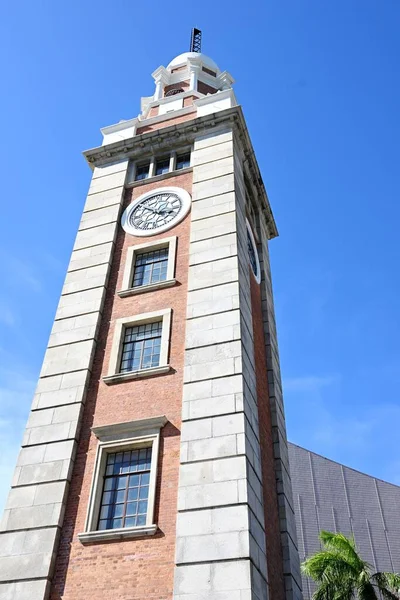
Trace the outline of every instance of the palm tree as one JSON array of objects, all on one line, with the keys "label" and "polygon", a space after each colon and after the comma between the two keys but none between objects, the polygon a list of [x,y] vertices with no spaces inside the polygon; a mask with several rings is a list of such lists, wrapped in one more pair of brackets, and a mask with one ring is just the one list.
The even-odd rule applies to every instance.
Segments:
[{"label": "palm tree", "polygon": [[370,565],[362,559],[358,553],[353,536],[349,538],[342,534],[324,531],[320,532],[320,540],[325,548],[304,561],[301,567],[304,574],[316,581],[317,587],[312,600],[377,600],[381,597],[385,600],[400,600],[400,575],[384,572],[372,573]]}]

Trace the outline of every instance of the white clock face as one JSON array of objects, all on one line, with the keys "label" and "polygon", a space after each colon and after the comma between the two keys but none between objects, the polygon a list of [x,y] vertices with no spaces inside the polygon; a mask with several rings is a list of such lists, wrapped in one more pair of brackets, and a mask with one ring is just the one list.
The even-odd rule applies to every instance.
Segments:
[{"label": "white clock face", "polygon": [[136,236],[149,236],[157,234],[171,228],[181,221],[190,209],[191,201],[190,195],[184,189],[173,187],[166,187],[157,189],[142,195],[128,206],[123,215],[122,220],[122,226],[126,232]]},{"label": "white clock face", "polygon": [[246,221],[247,231],[247,244],[248,248],[249,260],[253,273],[256,279],[257,283],[260,283],[261,279],[261,271],[260,266],[257,249],[253,233],[250,225],[248,221]]}]

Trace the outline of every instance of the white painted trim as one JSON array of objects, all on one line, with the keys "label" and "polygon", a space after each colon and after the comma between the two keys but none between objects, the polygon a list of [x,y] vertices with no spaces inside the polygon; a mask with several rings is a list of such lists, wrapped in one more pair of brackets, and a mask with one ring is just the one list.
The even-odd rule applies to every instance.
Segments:
[{"label": "white painted trim", "polygon": [[[158,527],[154,523],[154,511],[159,449],[160,429],[166,424],[167,420],[165,416],[152,418],[129,422],[113,424],[92,429],[99,441],[97,449],[85,524],[85,529],[84,533],[77,535],[81,542],[86,543],[108,539],[120,539],[124,537],[136,537],[140,535],[153,535]],[[150,471],[149,492],[146,526],[114,530],[96,530],[103,487],[101,483],[105,471],[107,454],[139,447],[149,447],[152,446],[152,455]]]},{"label": "white painted trim", "polygon": [[158,529],[157,525],[152,525],[150,526],[142,526],[129,528],[110,530],[101,530],[82,533],[78,534],[79,541],[83,544],[88,544],[103,541],[119,541],[136,537],[141,537],[154,535]]},{"label": "white painted trim", "polygon": [[[121,224],[126,233],[139,237],[148,237],[159,234],[172,228],[182,221],[189,211],[191,207],[191,197],[189,193],[182,188],[176,187],[161,187],[146,192],[133,201],[125,210],[121,219]],[[129,224],[129,217],[138,205],[146,199],[162,193],[174,193],[178,195],[182,202],[182,208],[178,215],[171,221],[152,231],[136,229]]]},{"label": "white painted trim", "polygon": [[198,107],[214,103],[222,99],[230,98],[233,106],[237,106],[237,101],[233,89],[227,89],[225,90],[220,90],[214,94],[210,94],[201,98],[194,100],[194,106]]},{"label": "white painted trim", "polygon": [[[142,376],[145,372],[154,373],[155,369],[168,366],[168,354],[170,339],[172,309],[170,308],[122,318],[116,320],[114,334],[111,351],[108,372],[108,377],[116,376],[114,382],[117,376],[120,380],[126,379],[129,374],[131,377]],[[162,327],[160,357],[160,365],[151,369],[144,369],[140,371],[133,371],[129,373],[118,373],[121,356],[123,336],[125,327],[154,322],[161,319],[162,321]],[[107,382],[107,378],[103,379]]]},{"label": "white painted trim", "polygon": [[247,218],[246,219],[246,223],[247,231],[250,237],[254,252],[257,266],[257,274],[258,275],[254,274],[249,258],[249,265],[252,273],[256,280],[259,285],[261,281],[261,270],[258,253],[257,247],[253,232],[250,224]]},{"label": "white painted trim", "polygon": [[124,434],[138,432],[148,434],[148,430],[153,433],[151,430],[162,428],[168,421],[165,415],[153,417],[126,422],[111,424],[103,426],[92,427],[91,430],[101,442],[110,441],[121,440]]},{"label": "white painted trim", "polygon": [[117,292],[118,296],[122,298],[140,294],[158,290],[159,289],[167,288],[172,287],[176,284],[177,280],[174,278],[162,281],[151,284],[141,286],[137,286],[126,290],[121,290]]},{"label": "white painted trim", "polygon": [[[149,242],[129,247],[127,253],[122,284],[122,290],[117,294],[123,297],[127,292],[134,293],[138,293],[159,287],[166,287],[167,281],[172,282],[168,285],[173,285],[172,281],[174,281],[175,269],[177,238],[175,235],[170,237],[161,239],[153,242]],[[151,251],[168,247],[168,262],[166,280],[145,286],[140,286],[133,288],[131,285],[133,278],[135,263],[137,254],[146,251]]]},{"label": "white painted trim", "polygon": [[168,373],[171,369],[171,365],[163,365],[165,366],[152,367],[145,369],[140,369],[140,370],[121,373],[118,373],[114,375],[108,376],[103,377],[103,381],[108,385],[110,385],[127,381],[134,379],[138,379]]}]

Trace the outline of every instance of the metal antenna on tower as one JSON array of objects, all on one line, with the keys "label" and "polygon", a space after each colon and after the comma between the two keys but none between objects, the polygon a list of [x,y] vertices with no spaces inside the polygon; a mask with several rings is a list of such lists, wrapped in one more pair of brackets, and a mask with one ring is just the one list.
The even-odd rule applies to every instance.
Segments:
[{"label": "metal antenna on tower", "polygon": [[195,52],[200,53],[201,51],[201,44],[202,34],[201,30],[197,29],[198,28],[193,28],[191,34],[190,52]]}]

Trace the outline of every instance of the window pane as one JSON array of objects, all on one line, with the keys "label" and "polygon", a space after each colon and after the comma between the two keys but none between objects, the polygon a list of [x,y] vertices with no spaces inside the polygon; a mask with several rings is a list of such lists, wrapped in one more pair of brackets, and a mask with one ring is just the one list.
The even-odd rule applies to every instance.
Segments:
[{"label": "window pane", "polygon": [[132,285],[133,287],[145,285],[161,281],[166,279],[168,256],[168,248],[164,248],[162,249],[138,254],[136,258]]},{"label": "window pane", "polygon": [[143,165],[138,165],[136,168],[135,180],[137,181],[142,180],[148,178],[149,174],[149,171],[150,163],[147,163]]},{"label": "window pane", "polygon": [[112,529],[121,528],[122,526],[122,519],[114,519],[112,522]]},{"label": "window pane", "polygon": [[128,492],[128,501],[137,500],[138,498],[139,488],[130,488]]},{"label": "window pane", "polygon": [[176,165],[176,169],[178,170],[186,168],[190,166],[190,153],[184,153],[186,154],[179,155],[177,156]]},{"label": "window pane", "polygon": [[[129,327],[125,329],[120,370],[120,372],[126,372],[138,370],[144,368],[148,368],[159,365],[160,359],[160,347],[161,343],[162,321],[134,327]],[[118,465],[121,473],[127,473],[126,462],[122,464],[122,453],[121,458],[115,461],[115,465]]]},{"label": "window pane", "polygon": [[155,173],[156,175],[160,175],[169,172],[169,165],[170,161],[169,156],[168,158],[157,160],[156,163]]},{"label": "window pane", "polygon": [[[107,459],[109,465],[106,470],[111,467],[118,472],[105,476],[104,485],[99,516],[98,529],[111,529],[141,525],[146,523],[147,516],[150,470],[152,447],[110,454]],[[140,470],[138,474],[119,475],[121,470],[131,473]],[[153,325],[150,323],[150,334]]]}]

